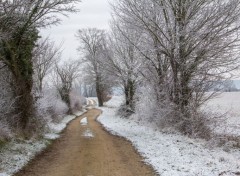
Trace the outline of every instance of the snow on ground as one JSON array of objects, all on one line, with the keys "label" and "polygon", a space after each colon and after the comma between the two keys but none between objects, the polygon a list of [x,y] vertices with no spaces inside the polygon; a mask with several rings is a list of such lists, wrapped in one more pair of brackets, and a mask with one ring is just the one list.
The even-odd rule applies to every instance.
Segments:
[{"label": "snow on ground", "polygon": [[84,111],[79,111],[72,113],[76,116],[80,116],[84,113],[82,112],[86,112],[86,110],[82,110]]},{"label": "snow on ground", "polygon": [[[55,136],[57,138],[59,137],[58,133],[59,133],[64,129],[66,128],[67,124],[71,121],[77,117],[74,115],[67,115],[69,116],[65,116],[61,122],[62,123],[52,123],[52,122],[48,124],[49,127],[51,132],[46,134],[45,135],[44,137],[48,139],[54,139],[53,137]],[[51,138],[48,138],[49,137]]]},{"label": "snow on ground", "polygon": [[208,143],[206,141],[198,139],[191,139],[179,134],[164,133],[154,129],[140,124],[132,120],[121,118],[115,115],[117,108],[112,108],[120,105],[121,97],[115,97],[106,104],[112,106],[102,108],[103,114],[98,119],[104,126],[107,130],[116,135],[122,136],[128,139],[134,145],[144,158],[145,162],[151,164],[158,174],[162,176],[220,176],[218,175],[227,176],[233,176],[240,171],[240,154],[239,150],[231,150],[227,152],[222,149],[224,148],[212,148],[208,147]]},{"label": "snow on ground", "polygon": [[86,126],[88,124],[87,117],[84,117],[84,118],[80,120],[80,124],[84,126]]},{"label": "snow on ground", "polygon": [[8,176],[8,174],[4,173],[0,173],[0,176]]},{"label": "snow on ground", "polygon": [[87,105],[91,105],[95,106],[96,105],[97,106],[98,105],[98,101],[97,97],[90,97],[86,98],[87,100]]},{"label": "snow on ground", "polygon": [[94,103],[95,102],[91,99],[87,100],[90,101],[88,103],[89,105],[93,105]]},{"label": "snow on ground", "polygon": [[94,136],[94,135],[90,129],[88,127],[84,132],[82,136],[88,138],[93,138]]},{"label": "snow on ground", "polygon": [[[19,140],[13,141],[9,143],[3,148],[1,149],[0,154],[0,176],[9,176],[13,174],[19,170],[31,160],[37,154],[46,148],[49,143],[50,145],[50,140],[55,139],[60,137],[59,133],[61,133],[66,127],[68,123],[76,117],[75,115],[69,115],[64,117],[62,121],[59,123],[54,123],[52,122],[48,124],[50,129],[49,133],[45,134],[43,139],[35,140]],[[78,116],[79,116],[85,112],[78,112]]]},{"label": "snow on ground", "polygon": [[113,96],[113,98],[109,101],[105,103],[105,107],[106,106],[109,108],[116,108],[120,107],[120,106],[123,102],[124,101],[124,97],[122,96]]},{"label": "snow on ground", "polygon": [[240,136],[240,92],[224,92],[215,98],[206,103],[204,107],[203,108],[205,111],[218,114],[220,116],[219,121],[218,128],[215,129],[216,133],[223,134],[228,134],[236,136]]},{"label": "snow on ground", "polygon": [[28,141],[13,141],[9,143],[4,147],[3,151],[0,152],[0,172],[4,172],[0,174],[8,176],[16,172],[22,168],[25,164],[38,153],[43,150],[47,146],[48,142],[46,139],[41,139],[43,140],[35,141],[30,140]]}]

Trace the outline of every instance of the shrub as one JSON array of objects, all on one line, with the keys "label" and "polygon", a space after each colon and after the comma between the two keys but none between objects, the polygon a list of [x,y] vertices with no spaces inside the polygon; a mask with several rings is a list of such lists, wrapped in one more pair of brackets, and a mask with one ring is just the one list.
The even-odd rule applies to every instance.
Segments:
[{"label": "shrub", "polygon": [[57,122],[59,122],[66,113],[67,113],[68,109],[67,105],[58,97],[56,91],[53,89],[49,89],[44,92],[44,96],[38,99],[36,104],[37,108],[37,116],[35,120],[38,122],[36,123],[45,128],[46,128],[48,123],[52,121]]},{"label": "shrub", "polygon": [[3,143],[9,140],[13,137],[13,135],[9,127],[6,123],[0,121],[0,143]]},{"label": "shrub", "polygon": [[[188,114],[182,114],[178,107],[172,103],[169,99],[164,96],[164,93],[159,92],[157,96],[154,90],[150,87],[144,87],[140,89],[137,93],[138,98],[136,104],[136,113],[132,117],[144,123],[148,123],[160,129],[165,130],[176,131],[180,132],[185,135],[188,135],[192,137],[198,137],[206,139],[211,139],[212,133],[210,126],[210,121],[208,117],[208,114],[198,111],[196,107],[192,106],[187,107],[188,109]],[[157,101],[157,97],[161,97],[161,99]]]},{"label": "shrub", "polygon": [[84,103],[85,105],[86,100],[83,96],[79,95],[76,91],[72,91],[70,94],[70,100],[71,110],[73,113],[77,111],[81,111],[83,108]]},{"label": "shrub", "polygon": [[134,114],[134,110],[133,112],[132,109],[124,104],[120,106],[117,112],[117,116],[118,114],[119,116],[127,118]]}]

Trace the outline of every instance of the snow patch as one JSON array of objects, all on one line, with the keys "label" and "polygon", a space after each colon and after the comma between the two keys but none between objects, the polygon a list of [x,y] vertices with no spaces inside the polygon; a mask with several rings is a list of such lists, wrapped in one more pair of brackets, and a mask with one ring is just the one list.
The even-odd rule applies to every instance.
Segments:
[{"label": "snow patch", "polygon": [[88,98],[87,99],[88,105],[91,106],[98,106],[98,101],[97,97],[90,97]]},{"label": "snow patch", "polygon": [[94,136],[94,135],[90,129],[89,128],[85,130],[82,136],[86,137],[87,138],[93,138]]},{"label": "snow patch", "polygon": [[93,105],[94,103],[92,99],[89,100],[89,105]]},{"label": "snow patch", "polygon": [[61,136],[59,134],[49,133],[47,134],[45,134],[44,137],[46,139],[52,140],[57,139]]},{"label": "snow patch", "polygon": [[84,117],[84,118],[80,120],[80,124],[83,126],[86,126],[88,123],[87,117]]},{"label": "snow patch", "polygon": [[124,101],[124,97],[122,96],[113,96],[109,101],[105,103],[105,107],[106,106],[109,108],[116,108],[120,107],[120,106],[123,102]]},{"label": "snow patch", "polygon": [[224,92],[215,98],[208,101],[202,109],[207,112],[214,113],[221,117],[218,120],[217,128],[214,128],[214,131],[218,134],[226,134],[236,136],[240,136],[240,107],[239,109],[240,101],[240,92]]}]

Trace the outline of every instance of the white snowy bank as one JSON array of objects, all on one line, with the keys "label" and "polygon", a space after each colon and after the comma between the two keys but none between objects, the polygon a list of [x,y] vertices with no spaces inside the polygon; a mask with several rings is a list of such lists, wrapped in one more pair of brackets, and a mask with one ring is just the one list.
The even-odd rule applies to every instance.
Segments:
[{"label": "white snowy bank", "polygon": [[102,107],[103,113],[98,119],[104,126],[107,130],[116,135],[122,136],[128,139],[134,145],[141,155],[145,158],[145,162],[151,164],[158,174],[162,176],[231,176],[235,176],[236,174],[240,174],[240,151],[231,149],[227,152],[222,149],[224,148],[212,148],[208,147],[208,143],[206,141],[198,139],[191,139],[179,134],[170,134],[164,133],[147,126],[141,125],[133,120],[126,119],[118,117],[115,114],[117,107],[121,102],[121,97],[114,97],[107,104],[112,106],[103,108]]},{"label": "white snowy bank", "polygon": [[74,114],[76,115],[69,115],[63,118],[63,120],[59,123],[49,123],[50,133],[45,134],[43,139],[39,140],[19,140],[13,141],[7,144],[0,152],[0,176],[10,176],[18,171],[30,161],[37,154],[43,150],[50,144],[50,140],[56,139],[60,137],[60,133],[66,128],[67,124],[78,116],[82,115],[85,112],[78,112]]}]

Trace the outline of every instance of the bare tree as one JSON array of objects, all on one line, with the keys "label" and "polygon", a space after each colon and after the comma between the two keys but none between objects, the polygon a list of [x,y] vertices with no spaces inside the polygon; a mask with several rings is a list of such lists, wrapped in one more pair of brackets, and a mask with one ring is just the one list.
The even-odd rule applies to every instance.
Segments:
[{"label": "bare tree", "polygon": [[137,48],[136,48],[140,42],[141,38],[141,33],[138,33],[131,29],[125,26],[120,24],[116,21],[112,21],[112,32],[110,38],[109,44],[111,47],[111,51],[108,57],[105,62],[105,68],[109,75],[113,76],[115,80],[117,80],[119,86],[123,87],[123,91],[125,96],[125,105],[128,111],[134,112],[135,105],[135,101],[134,99],[137,86],[140,81],[140,74],[139,74],[141,66],[142,66],[140,57],[141,56]]},{"label": "bare tree", "polygon": [[9,70],[13,76],[12,85],[15,97],[18,97],[16,103],[16,114],[20,114],[19,126],[26,136],[30,134],[27,132],[28,126],[30,128],[34,115],[34,103],[32,94],[33,80],[33,73],[32,52],[38,37],[38,28],[47,26],[61,22],[58,14],[66,15],[70,12],[77,12],[73,4],[80,1],[78,0],[48,0],[34,1],[30,0],[24,1],[17,0],[11,1],[6,0],[4,1],[0,1],[0,20],[4,23],[1,23],[0,29],[2,36],[0,42],[0,59]]},{"label": "bare tree", "polygon": [[62,100],[66,103],[69,108],[69,112],[67,113],[71,113],[71,107],[70,94],[72,90],[74,82],[80,75],[79,68],[80,63],[78,62],[65,62],[60,66],[56,64],[55,71],[56,74],[54,83]]},{"label": "bare tree", "polygon": [[[154,86],[158,87],[159,97],[165,99],[169,99],[175,106],[175,110],[179,112],[179,118],[176,122],[181,122],[181,129],[190,135],[193,131],[192,122],[194,120],[191,115],[193,111],[197,111],[199,107],[207,98],[204,90],[205,90],[215,82],[225,78],[227,73],[237,68],[239,51],[238,47],[239,41],[239,32],[240,2],[236,0],[230,1],[220,1],[216,0],[212,1],[200,0],[187,1],[183,0],[142,0],[138,1],[132,0],[120,0],[113,6],[115,13],[115,17],[120,23],[127,24],[133,28],[145,34],[145,43],[143,40],[143,47],[138,47],[145,59],[143,60],[152,65],[147,65],[148,70],[144,73],[155,73],[155,77],[159,79]],[[152,46],[150,51],[145,49],[147,43]],[[152,72],[150,68],[154,68],[156,71]],[[131,42],[136,46],[139,46],[133,41]]]},{"label": "bare tree", "polygon": [[104,70],[102,66],[103,60],[106,59],[105,56],[105,47],[104,49],[105,43],[106,35],[104,30],[100,30],[95,28],[87,28],[89,29],[85,29],[79,30],[76,36],[80,41],[81,44],[78,50],[81,52],[83,52],[85,57],[84,56],[83,62],[86,66],[85,69],[88,74],[89,79],[93,80],[95,82],[96,88],[97,97],[98,97],[99,106],[103,106],[104,99],[104,95],[106,90],[107,85],[105,80],[106,78],[104,75]]},{"label": "bare tree", "polygon": [[35,84],[36,90],[38,95],[41,95],[43,92],[43,81],[46,76],[51,72],[54,66],[54,64],[58,61],[56,60],[60,60],[61,54],[60,45],[60,47],[55,47],[54,42],[51,42],[48,37],[43,40],[39,40],[36,47],[34,48],[33,55],[33,62],[35,78]]}]

